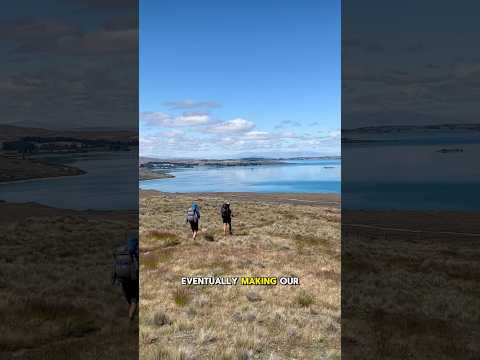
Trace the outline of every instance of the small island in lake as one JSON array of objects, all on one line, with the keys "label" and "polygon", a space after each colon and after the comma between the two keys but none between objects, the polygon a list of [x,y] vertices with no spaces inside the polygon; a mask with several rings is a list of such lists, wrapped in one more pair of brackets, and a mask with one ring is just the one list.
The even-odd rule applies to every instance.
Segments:
[{"label": "small island in lake", "polygon": [[173,178],[174,176],[163,171],[152,171],[151,169],[141,166],[140,165],[139,172],[139,180],[152,180],[156,179]]}]

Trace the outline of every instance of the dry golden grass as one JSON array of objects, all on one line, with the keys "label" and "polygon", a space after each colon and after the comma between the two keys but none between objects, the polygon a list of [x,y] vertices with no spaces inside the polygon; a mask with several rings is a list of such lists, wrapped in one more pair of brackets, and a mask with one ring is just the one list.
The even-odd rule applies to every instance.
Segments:
[{"label": "dry golden grass", "polygon": [[344,215],[345,223],[360,224],[375,224],[389,228],[414,229],[412,232],[345,226],[341,239],[348,244],[343,253],[343,267],[342,318],[345,325],[342,335],[345,344],[343,354],[349,358],[388,359],[400,360],[413,358],[444,360],[456,358],[467,359],[479,359],[480,347],[478,340],[480,317],[480,274],[478,270],[480,255],[478,244],[480,236],[440,233],[456,227],[466,233],[478,233],[480,214],[392,212],[386,213],[358,212]]},{"label": "dry golden grass", "polygon": [[[43,359],[134,359],[138,350],[138,334],[126,317],[126,304],[120,288],[112,286],[110,282],[113,249],[124,243],[128,222],[123,220],[79,215],[40,216],[43,208],[39,208],[39,217],[30,217],[20,220],[0,223],[0,341],[0,358]],[[132,223],[136,223],[136,218],[130,218]],[[32,212],[32,204],[27,208]]]},{"label": "dry golden grass", "polygon": [[[224,198],[214,194],[193,196],[149,192],[141,196],[140,205],[141,256],[140,359],[336,359],[340,357],[340,219],[338,208],[321,206],[290,204],[277,197],[273,203],[251,199],[232,201],[234,236],[224,237],[219,211]],[[294,275],[300,278],[301,286],[181,286],[180,277],[189,276],[285,276]],[[201,206],[200,234],[196,241],[192,241],[189,227],[185,222],[185,213],[193,199]]]}]

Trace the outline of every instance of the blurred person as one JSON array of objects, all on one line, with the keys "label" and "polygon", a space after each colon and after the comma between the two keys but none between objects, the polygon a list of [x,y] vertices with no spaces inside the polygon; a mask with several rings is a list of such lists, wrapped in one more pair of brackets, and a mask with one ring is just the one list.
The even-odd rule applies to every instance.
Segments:
[{"label": "blurred person", "polygon": [[223,224],[224,228],[224,236],[228,235],[227,234],[227,227],[229,235],[232,235],[232,227],[231,223],[233,215],[233,214],[230,207],[230,204],[227,200],[222,206],[220,211]]},{"label": "blurred person", "polygon": [[127,244],[116,249],[114,256],[114,261],[112,279],[112,284],[119,283],[121,286],[126,300],[128,304],[128,317],[130,321],[133,321],[138,307],[139,295],[139,249],[138,230],[132,230],[127,232]]},{"label": "blurred person", "polygon": [[200,212],[200,207],[194,202],[192,202],[192,206],[187,210],[186,221],[186,222],[190,224],[192,235],[193,240],[195,240],[198,233],[199,226]]}]

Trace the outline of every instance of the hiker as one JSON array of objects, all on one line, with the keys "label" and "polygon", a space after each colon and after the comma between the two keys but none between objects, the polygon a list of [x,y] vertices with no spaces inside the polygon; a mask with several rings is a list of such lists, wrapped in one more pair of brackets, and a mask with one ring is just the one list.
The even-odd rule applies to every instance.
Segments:
[{"label": "hiker", "polygon": [[138,230],[132,230],[127,233],[127,244],[116,249],[114,255],[114,259],[112,280],[112,284],[120,283],[126,300],[128,304],[128,317],[130,321],[133,321],[137,309],[139,296],[139,251]]},{"label": "hiker", "polygon": [[200,207],[194,202],[193,202],[191,207],[188,209],[186,218],[186,222],[189,223],[191,228],[193,240],[195,240],[198,232],[199,227],[200,211]]},{"label": "hiker", "polygon": [[226,202],[222,205],[221,210],[221,215],[224,227],[224,236],[228,235],[227,234],[227,227],[228,225],[228,230],[230,235],[232,235],[232,232],[231,219],[233,216],[230,206],[230,202]]}]

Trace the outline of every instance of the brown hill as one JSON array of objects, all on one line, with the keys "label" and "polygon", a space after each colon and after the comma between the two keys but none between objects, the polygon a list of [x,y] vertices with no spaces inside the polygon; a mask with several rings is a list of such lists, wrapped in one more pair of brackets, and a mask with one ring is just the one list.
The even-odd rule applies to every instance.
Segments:
[{"label": "brown hill", "polygon": [[121,130],[101,130],[93,131],[89,130],[85,131],[81,130],[53,130],[38,128],[22,127],[10,125],[0,125],[0,141],[12,141],[20,138],[29,136],[50,137],[73,137],[75,138],[92,140],[97,139],[101,139],[121,141],[133,140],[138,139],[138,135],[135,131]]}]

